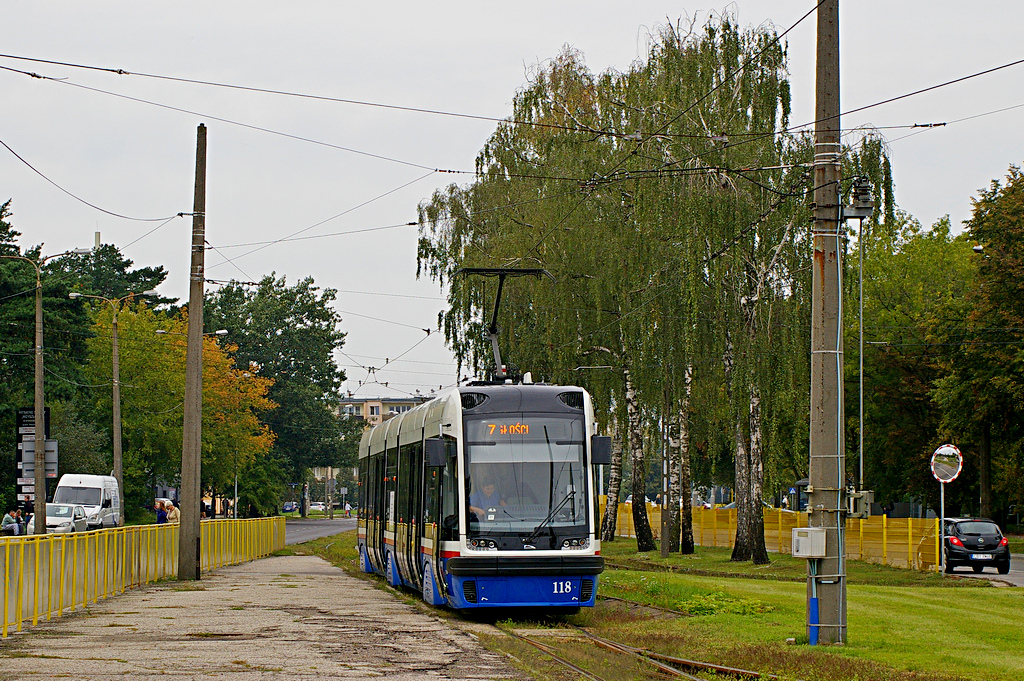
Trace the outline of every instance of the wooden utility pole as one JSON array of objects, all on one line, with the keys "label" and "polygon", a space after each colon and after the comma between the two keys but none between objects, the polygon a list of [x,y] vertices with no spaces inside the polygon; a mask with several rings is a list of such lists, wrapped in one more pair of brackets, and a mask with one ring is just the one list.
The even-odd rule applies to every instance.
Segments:
[{"label": "wooden utility pole", "polygon": [[814,165],[814,197],[810,425],[809,526],[825,529],[825,557],[808,559],[808,632],[811,642],[846,643],[846,592],[843,500],[845,479],[843,393],[843,330],[841,312],[841,290],[842,244],[839,228],[840,134],[839,25],[838,0],[824,0],[817,8],[816,98]]},{"label": "wooden utility pole", "polygon": [[196,580],[200,578],[201,556],[200,533],[201,503],[201,486],[202,359],[205,234],[206,150],[207,131],[203,124],[198,126],[196,161],[188,316],[186,374],[184,405],[182,464],[181,473],[178,580]]}]

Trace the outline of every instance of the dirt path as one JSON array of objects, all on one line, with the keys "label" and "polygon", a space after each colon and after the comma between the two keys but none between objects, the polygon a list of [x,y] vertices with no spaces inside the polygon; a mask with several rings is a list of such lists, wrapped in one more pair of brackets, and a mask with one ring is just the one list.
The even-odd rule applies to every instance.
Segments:
[{"label": "dirt path", "polygon": [[275,557],[219,570],[193,585],[172,582],[141,588],[90,606],[89,611],[42,623],[0,642],[0,679],[204,678],[257,679],[398,679],[522,679],[504,659],[482,648],[470,634],[429,615],[313,556]]}]

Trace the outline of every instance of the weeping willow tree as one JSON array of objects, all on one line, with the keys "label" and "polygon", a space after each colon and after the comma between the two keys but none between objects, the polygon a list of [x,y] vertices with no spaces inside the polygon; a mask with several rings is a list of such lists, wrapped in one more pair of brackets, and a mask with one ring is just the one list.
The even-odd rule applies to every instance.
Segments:
[{"label": "weeping willow tree", "polygon": [[485,333],[495,282],[457,276],[462,267],[541,267],[554,274],[555,282],[520,279],[504,289],[499,331],[507,361],[547,381],[582,384],[594,395],[599,421],[622,440],[614,451],[603,537],[614,536],[614,511],[619,500],[623,457],[629,459],[638,550],[656,547],[645,504],[650,434],[668,432],[674,498],[686,500],[682,512],[673,504],[670,544],[681,550],[693,550],[689,513],[691,447],[711,449],[715,440],[732,453],[716,465],[731,470],[739,517],[734,559],[766,562],[761,511],[765,470],[775,470],[778,456],[806,457],[806,431],[807,409],[810,285],[809,145],[805,138],[788,134],[789,92],[785,50],[770,27],[743,30],[727,14],[699,27],[663,26],[646,56],[624,72],[590,73],[579,53],[569,49],[539,68],[514,100],[511,117],[498,125],[477,158],[475,182],[449,186],[420,206],[419,272],[448,285],[450,305],[439,320],[459,363],[484,373],[492,360]]}]

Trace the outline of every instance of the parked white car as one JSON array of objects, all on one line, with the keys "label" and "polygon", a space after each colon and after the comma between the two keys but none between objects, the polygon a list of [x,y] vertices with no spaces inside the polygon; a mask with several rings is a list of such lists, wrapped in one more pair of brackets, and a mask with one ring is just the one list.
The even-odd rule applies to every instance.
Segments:
[{"label": "parked white car", "polygon": [[[62,533],[83,532],[88,529],[86,512],[83,506],[66,504],[48,503],[46,507],[46,533]],[[34,534],[34,528],[35,518],[33,517],[27,525],[27,534]]]},{"label": "parked white car", "polygon": [[325,504],[322,502],[311,502],[308,510],[311,511],[325,512]]}]

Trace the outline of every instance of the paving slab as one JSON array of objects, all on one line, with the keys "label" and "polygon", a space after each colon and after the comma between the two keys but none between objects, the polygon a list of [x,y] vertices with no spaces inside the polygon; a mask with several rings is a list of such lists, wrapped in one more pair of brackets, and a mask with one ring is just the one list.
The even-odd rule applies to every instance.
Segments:
[{"label": "paving slab", "polygon": [[392,594],[312,556],[278,556],[217,570],[192,583],[169,581],[136,589],[89,606],[86,610],[32,626],[0,642],[0,679],[223,678],[244,681],[251,679],[393,679],[400,681],[451,679],[461,680],[524,679],[504,658],[483,648],[472,633],[434,616]]}]

